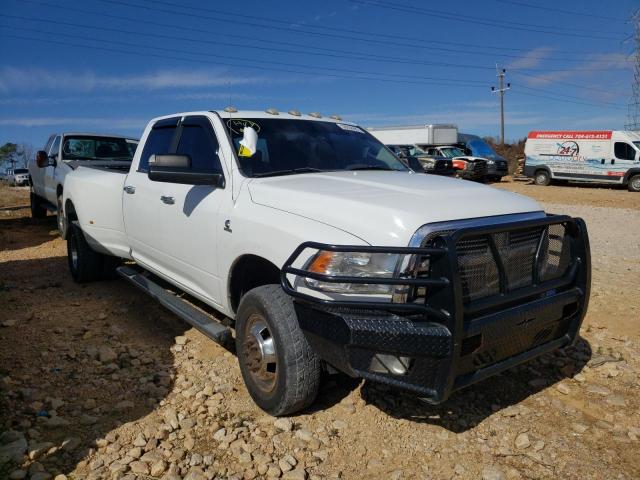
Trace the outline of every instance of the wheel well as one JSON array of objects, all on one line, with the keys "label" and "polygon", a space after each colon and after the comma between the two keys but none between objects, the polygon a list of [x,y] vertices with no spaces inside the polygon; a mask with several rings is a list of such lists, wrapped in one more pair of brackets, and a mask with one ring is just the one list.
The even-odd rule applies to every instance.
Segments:
[{"label": "wheel well", "polygon": [[551,176],[550,170],[549,169],[545,167],[546,168],[538,168],[534,171],[534,175],[535,175],[539,172],[544,172]]},{"label": "wheel well", "polygon": [[627,183],[630,179],[636,175],[640,174],[640,169],[634,168],[632,168],[627,171],[624,178],[624,182]]},{"label": "wheel well", "polygon": [[250,290],[259,286],[270,284],[280,284],[280,269],[270,261],[255,255],[244,255],[236,260],[232,267],[229,282],[229,295],[231,307],[235,313],[243,295]]},{"label": "wheel well", "polygon": [[78,218],[76,213],[75,208],[71,200],[67,200],[65,205],[64,210],[66,214],[67,220],[70,223],[77,220]]}]

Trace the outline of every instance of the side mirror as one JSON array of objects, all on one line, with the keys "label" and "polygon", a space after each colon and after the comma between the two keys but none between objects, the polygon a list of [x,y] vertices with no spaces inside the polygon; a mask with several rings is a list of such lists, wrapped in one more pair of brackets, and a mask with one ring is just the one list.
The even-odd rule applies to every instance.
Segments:
[{"label": "side mirror", "polygon": [[207,185],[221,188],[225,188],[225,182],[223,174],[208,171],[196,170],[191,169],[191,158],[187,155],[152,155],[149,159],[148,176],[149,180],[159,182],[194,185]]},{"label": "side mirror", "polygon": [[46,152],[42,150],[41,150],[36,153],[36,163],[39,168],[43,168],[47,167],[51,165],[49,158]]}]

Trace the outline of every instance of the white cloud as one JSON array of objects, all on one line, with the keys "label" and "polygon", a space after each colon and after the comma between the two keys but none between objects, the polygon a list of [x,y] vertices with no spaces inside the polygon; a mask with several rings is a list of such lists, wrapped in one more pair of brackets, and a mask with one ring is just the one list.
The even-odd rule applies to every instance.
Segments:
[{"label": "white cloud", "polygon": [[507,65],[506,69],[520,69],[533,68],[537,66],[547,57],[553,52],[553,49],[549,47],[538,47],[528,52],[523,56],[513,61]]},{"label": "white cloud", "polygon": [[71,127],[77,130],[86,130],[86,127],[92,127],[104,128],[113,130],[118,129],[138,129],[142,130],[148,122],[148,118],[121,118],[77,117],[59,117],[28,117],[6,118],[0,118],[0,126],[25,127],[60,126],[66,126]]},{"label": "white cloud", "polygon": [[135,90],[158,90],[174,88],[218,87],[269,83],[271,79],[258,76],[244,76],[234,75],[224,70],[166,70],[134,75],[117,75],[101,74],[91,71],[52,71],[34,68],[26,69],[11,67],[0,68],[0,92],[5,93],[20,91],[41,91],[45,90],[86,92],[104,90],[122,91]]},{"label": "white cloud", "polygon": [[575,65],[567,68],[552,70],[547,73],[533,74],[522,77],[525,83],[531,86],[542,86],[552,84],[558,80],[571,79],[579,79],[583,81],[585,78],[600,77],[605,73],[607,68],[621,70],[627,69],[631,70],[632,65],[627,56],[621,53],[613,52],[612,53],[594,54],[585,58],[584,62]]}]

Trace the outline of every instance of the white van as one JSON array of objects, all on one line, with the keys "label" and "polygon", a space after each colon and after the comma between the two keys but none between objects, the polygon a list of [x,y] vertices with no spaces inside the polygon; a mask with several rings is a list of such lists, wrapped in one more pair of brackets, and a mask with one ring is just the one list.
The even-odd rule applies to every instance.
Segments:
[{"label": "white van", "polygon": [[531,131],[525,143],[525,159],[524,174],[533,179],[537,185],[549,185],[553,179],[628,185],[629,191],[640,192],[640,132],[636,131]]}]

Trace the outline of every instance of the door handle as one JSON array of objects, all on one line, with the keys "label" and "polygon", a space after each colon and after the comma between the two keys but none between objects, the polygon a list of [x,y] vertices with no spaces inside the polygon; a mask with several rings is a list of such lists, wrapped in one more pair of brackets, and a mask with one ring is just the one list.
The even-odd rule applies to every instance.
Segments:
[{"label": "door handle", "polygon": [[168,196],[161,196],[160,198],[162,202],[169,205],[173,205],[175,202],[175,201],[174,197]]},{"label": "door handle", "polygon": [[123,190],[128,194],[134,194],[136,189],[135,188],[134,186],[128,185],[126,186],[124,186]]}]

